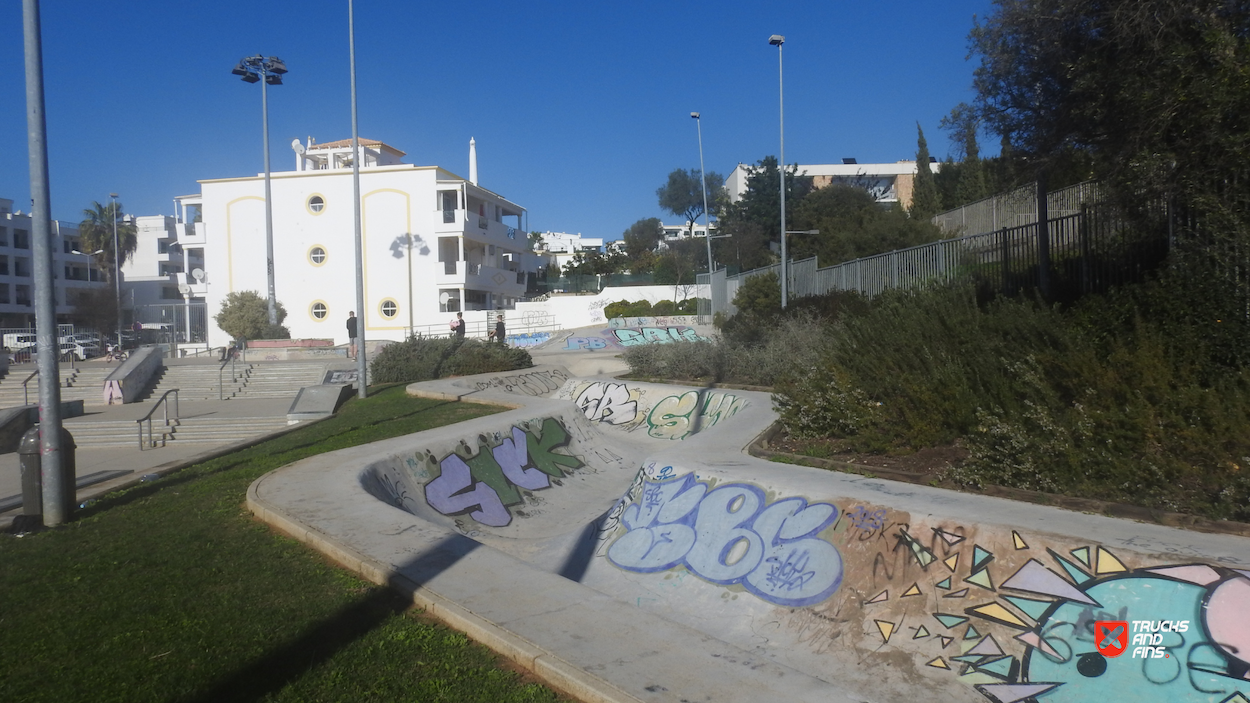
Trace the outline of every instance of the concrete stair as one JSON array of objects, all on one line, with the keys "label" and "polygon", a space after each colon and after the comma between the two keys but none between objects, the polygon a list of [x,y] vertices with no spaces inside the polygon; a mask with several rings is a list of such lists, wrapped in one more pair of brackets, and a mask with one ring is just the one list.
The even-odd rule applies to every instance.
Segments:
[{"label": "concrete stair", "polygon": [[[205,443],[224,446],[265,434],[287,427],[288,423],[285,417],[219,418],[182,418],[165,427],[160,416],[152,418],[152,435],[158,446],[165,442],[190,443]],[[65,420],[64,426],[72,435],[77,447],[137,447],[139,442],[139,423],[133,420],[101,421],[77,418]],[[143,433],[146,439],[146,426]]]},{"label": "concrete stair", "polygon": [[241,399],[256,398],[288,398],[293,400],[302,387],[321,384],[327,369],[324,364],[314,363],[302,363],[264,362],[250,365],[249,374],[245,383],[236,396]]},{"label": "concrete stair", "polygon": [[227,366],[223,372],[217,364],[181,365],[165,367],[157,382],[145,397],[149,399],[159,398],[164,392],[175,388],[179,389],[179,400],[184,401],[229,399],[238,395],[251,371],[251,365],[238,363],[234,365],[233,381],[231,367]]},{"label": "concrete stair", "polygon": [[[66,365],[59,366],[60,375],[61,397],[63,401],[83,400],[86,405],[104,405],[103,394],[104,379],[117,367],[113,365],[103,365],[91,364],[71,368]],[[39,377],[30,380],[24,393],[23,383],[36,368],[33,364],[10,367],[9,373],[0,380],[0,407],[11,407],[38,403],[39,391]]]}]

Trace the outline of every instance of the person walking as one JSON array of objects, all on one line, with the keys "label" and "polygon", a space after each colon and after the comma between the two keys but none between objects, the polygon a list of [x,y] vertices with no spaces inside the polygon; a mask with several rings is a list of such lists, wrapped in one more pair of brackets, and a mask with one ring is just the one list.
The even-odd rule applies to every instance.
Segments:
[{"label": "person walking", "polygon": [[498,314],[495,329],[488,334],[488,341],[493,338],[501,344],[504,344],[506,336],[504,318],[503,314]]},{"label": "person walking", "polygon": [[452,321],[451,328],[456,339],[461,340],[465,337],[466,327],[465,322],[463,319],[463,314],[458,311],[456,319]]},{"label": "person walking", "polygon": [[356,358],[357,354],[357,319],[353,310],[351,311],[346,321],[346,327],[349,339],[349,358]]}]

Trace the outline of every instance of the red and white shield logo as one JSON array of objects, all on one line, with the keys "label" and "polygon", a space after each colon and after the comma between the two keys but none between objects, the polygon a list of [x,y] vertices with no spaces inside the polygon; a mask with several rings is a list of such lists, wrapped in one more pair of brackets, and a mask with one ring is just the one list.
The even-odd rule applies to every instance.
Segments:
[{"label": "red and white shield logo", "polygon": [[1109,658],[1117,657],[1124,653],[1128,645],[1128,623],[1124,621],[1094,621],[1094,632],[1095,644],[1099,653]]}]

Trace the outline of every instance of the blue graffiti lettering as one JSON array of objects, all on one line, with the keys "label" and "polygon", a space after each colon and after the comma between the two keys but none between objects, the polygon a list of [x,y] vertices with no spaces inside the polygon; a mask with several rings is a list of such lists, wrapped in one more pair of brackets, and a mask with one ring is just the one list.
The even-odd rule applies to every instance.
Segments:
[{"label": "blue graffiti lettering", "polygon": [[622,569],[649,574],[683,565],[702,579],[722,585],[740,584],[767,602],[796,607],[820,603],[838,588],[842,577],[842,560],[835,546],[815,536],[836,519],[837,507],[826,503],[808,504],[804,498],[786,498],[767,505],[763,490],[750,484],[725,484],[709,491],[709,483],[698,481],[692,473],[676,479],[645,482],[638,501],[627,506],[620,519],[626,530],[607,550],[608,559]]}]

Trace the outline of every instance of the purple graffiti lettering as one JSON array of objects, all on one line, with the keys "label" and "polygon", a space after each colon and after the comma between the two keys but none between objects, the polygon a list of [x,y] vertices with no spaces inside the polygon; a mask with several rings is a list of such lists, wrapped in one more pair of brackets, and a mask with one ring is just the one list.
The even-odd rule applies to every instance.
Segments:
[{"label": "purple graffiti lettering", "polygon": [[549,477],[540,470],[533,468],[525,468],[528,462],[527,441],[524,432],[518,428],[512,427],[512,437],[504,439],[500,445],[492,449],[492,453],[506,478],[517,486],[531,490],[538,490],[549,487]]},{"label": "purple graffiti lettering", "polygon": [[475,483],[471,475],[469,466],[457,455],[451,454],[440,463],[441,475],[425,485],[425,496],[428,503],[441,513],[451,516],[468,513],[471,518],[483,524],[493,526],[506,526],[511,520],[511,516],[494,490],[484,483]]}]

